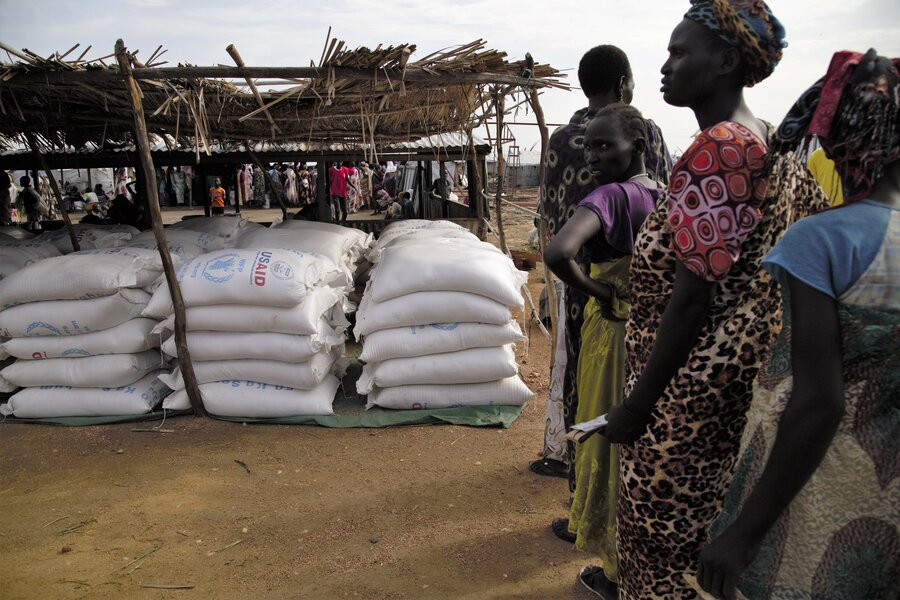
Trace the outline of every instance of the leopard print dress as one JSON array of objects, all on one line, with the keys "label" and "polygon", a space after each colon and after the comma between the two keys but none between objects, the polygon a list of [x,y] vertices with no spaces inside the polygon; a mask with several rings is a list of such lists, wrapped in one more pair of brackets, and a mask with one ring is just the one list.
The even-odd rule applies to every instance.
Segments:
[{"label": "leopard print dress", "polygon": [[635,246],[631,267],[632,309],[627,327],[626,397],[630,393],[653,348],[661,318],[672,293],[677,260],[715,285],[715,295],[704,326],[685,364],[677,373],[655,406],[647,432],[637,441],[620,447],[620,479],[617,502],[617,549],[619,556],[619,599],[694,599],[697,593],[684,582],[683,573],[694,571],[711,524],[718,514],[734,468],[755,380],[764,354],[777,336],[781,319],[781,299],[773,281],[760,266],[762,260],[789,225],[814,209],[799,188],[816,185],[787,157],[773,166],[766,163],[765,144],[737,123],[723,123],[703,132],[674,168],[669,190],[644,224]]}]

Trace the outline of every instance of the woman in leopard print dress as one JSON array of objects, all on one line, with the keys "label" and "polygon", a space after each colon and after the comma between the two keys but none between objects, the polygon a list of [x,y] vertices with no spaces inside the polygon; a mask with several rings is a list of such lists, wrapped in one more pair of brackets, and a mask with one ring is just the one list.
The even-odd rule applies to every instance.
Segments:
[{"label": "woman in leopard print dress", "polygon": [[627,369],[625,401],[611,410],[606,435],[620,446],[620,479],[617,503],[618,598],[636,599],[694,599],[697,593],[684,581],[683,572],[695,568],[711,522],[717,515],[734,467],[754,381],[765,352],[778,333],[782,303],[772,280],[760,267],[761,261],[790,224],[807,210],[793,203],[802,196],[786,189],[796,173],[768,152],[769,127],[754,116],[743,100],[743,88],[765,79],[781,57],[783,28],[761,0],[695,0],[682,22],[674,29],[669,44],[669,58],[662,68],[664,100],[673,105],[692,108],[702,132],[673,169],[668,192],[645,222],[637,240],[631,265],[632,308],[627,328]]}]

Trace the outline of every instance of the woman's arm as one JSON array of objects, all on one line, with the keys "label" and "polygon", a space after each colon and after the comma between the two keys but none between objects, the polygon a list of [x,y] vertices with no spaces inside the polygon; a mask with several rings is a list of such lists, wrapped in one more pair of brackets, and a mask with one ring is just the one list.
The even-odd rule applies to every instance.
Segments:
[{"label": "woman's arm", "polygon": [[845,411],[842,370],[841,329],[836,300],[792,277],[788,276],[792,322],[792,339],[791,350],[793,391],[782,415],[771,453],[760,478],[733,524],[701,552],[698,580],[707,591],[720,597],[733,598],[737,579],[755,557],[766,534],[819,467],[834,437]]},{"label": "woman's arm", "polygon": [[678,261],[672,294],[661,318],[656,340],[645,366],[628,398],[609,411],[609,423],[604,432],[612,443],[629,443],[635,441],[644,431],[653,408],[679,369],[685,365],[703,327],[713,298],[715,284],[699,277]]},{"label": "woman's arm", "polygon": [[579,207],[573,215],[553,239],[544,251],[543,258],[548,267],[555,274],[565,283],[607,303],[612,297],[610,286],[593,279],[580,268],[575,259],[580,250],[589,240],[600,232],[602,228],[601,221],[591,209],[584,207]]}]

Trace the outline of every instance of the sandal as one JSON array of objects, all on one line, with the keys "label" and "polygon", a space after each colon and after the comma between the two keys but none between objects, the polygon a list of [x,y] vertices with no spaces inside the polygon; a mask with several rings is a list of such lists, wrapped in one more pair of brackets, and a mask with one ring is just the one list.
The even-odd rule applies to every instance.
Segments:
[{"label": "sandal", "polygon": [[582,585],[596,595],[606,600],[618,600],[617,584],[609,580],[605,575],[601,567],[594,566],[586,566],[580,572],[578,578]]},{"label": "sandal", "polygon": [[568,467],[564,462],[553,459],[540,459],[529,462],[529,470],[538,475],[553,477],[568,478]]},{"label": "sandal", "polygon": [[576,534],[570,532],[568,527],[569,523],[569,518],[556,518],[551,521],[551,529],[556,536],[564,541],[575,544],[576,539]]}]

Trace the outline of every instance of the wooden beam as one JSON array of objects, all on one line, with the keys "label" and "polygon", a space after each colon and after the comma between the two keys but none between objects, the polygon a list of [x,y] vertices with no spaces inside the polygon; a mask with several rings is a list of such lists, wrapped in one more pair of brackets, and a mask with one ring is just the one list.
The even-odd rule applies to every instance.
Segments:
[{"label": "wooden beam", "polygon": [[142,105],[141,94],[136,82],[131,75],[131,68],[123,40],[119,38],[116,43],[116,57],[120,71],[124,77],[125,86],[130,95],[133,112],[136,135],[135,141],[138,147],[146,185],[147,201],[150,211],[154,235],[162,261],[164,271],[173,303],[175,321],[174,332],[179,363],[190,403],[197,416],[207,416],[194,371],[186,339],[186,311],[180,287],[164,233],[156,183],[152,176],[155,172]]},{"label": "wooden beam", "polygon": [[[73,251],[80,251],[80,245],[68,214],[68,212],[63,205],[63,197],[60,189],[51,169],[48,165],[46,159],[40,151],[33,134],[27,131],[25,134],[33,153],[34,157],[43,171],[47,174],[51,188],[56,198],[57,206],[61,214],[72,243]],[[37,181],[32,182],[37,186]]]},{"label": "wooden beam", "polygon": [[[272,137],[275,138],[275,133],[280,131],[280,130],[269,111],[265,108],[265,104],[255,84],[251,78],[246,77],[245,80],[258,104],[262,109],[270,124],[272,131]],[[246,67],[239,53],[234,44],[229,44],[225,50],[233,59],[238,67]]]},{"label": "wooden beam", "polygon": [[501,248],[503,251],[508,253],[508,250],[502,216],[502,197],[505,169],[505,160],[503,156],[502,139],[503,120],[505,96],[498,90],[496,100],[497,142],[495,147],[497,156],[496,170],[497,182],[497,187],[495,201],[495,209]]},{"label": "wooden beam", "polygon": [[[522,77],[515,75],[487,73],[443,73],[418,67],[408,67],[404,70],[393,68],[364,68],[333,66],[329,67],[245,67],[213,66],[134,68],[131,76],[139,80],[187,79],[192,78],[238,78],[319,79],[324,80],[329,77],[329,69],[333,72],[335,79],[370,80],[389,78],[393,82],[401,81],[439,85],[462,84],[503,84],[528,88],[560,87],[568,90],[568,85],[553,81]],[[93,83],[118,80],[122,78],[121,73],[111,70],[49,71],[15,74],[3,83],[7,86],[39,82],[48,84]]]},{"label": "wooden beam", "polygon": [[[538,197],[538,212],[541,213],[541,207],[544,200],[546,169],[547,158],[549,150],[549,132],[537,90],[530,90],[529,101],[538,125],[541,141],[541,148],[539,168]],[[542,259],[544,279],[548,295],[548,305],[551,321],[551,329],[556,336],[560,325],[558,317],[558,301],[553,275]],[[538,237],[539,247],[542,258],[545,249],[550,240],[549,223],[541,214],[539,218]],[[556,345],[551,339],[551,365],[554,364]]]}]

